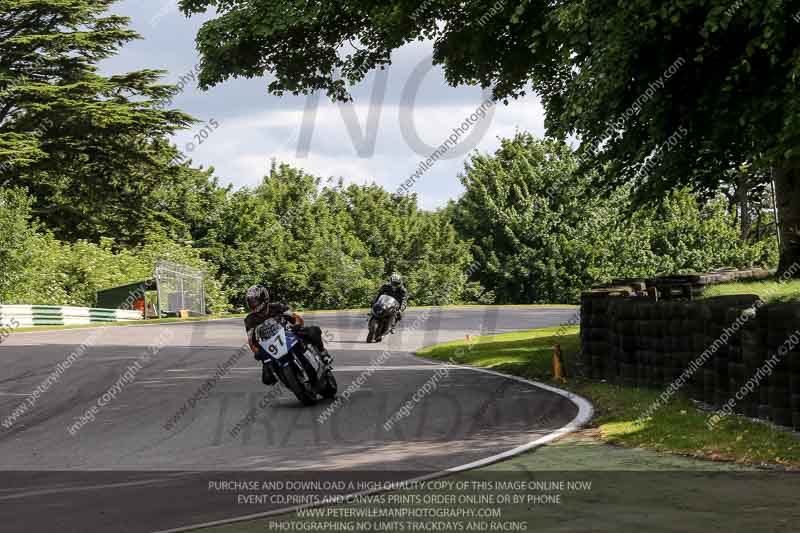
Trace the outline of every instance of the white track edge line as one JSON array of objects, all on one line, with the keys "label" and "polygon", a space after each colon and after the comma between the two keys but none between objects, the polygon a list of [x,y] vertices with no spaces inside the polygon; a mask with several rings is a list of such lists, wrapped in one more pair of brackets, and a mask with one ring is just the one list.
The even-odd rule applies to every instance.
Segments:
[{"label": "white track edge line", "polygon": [[391,489],[373,489],[339,496],[327,502],[305,504],[237,517],[202,523],[165,530],[156,531],[151,533],[179,533],[259,519],[283,515],[307,509],[346,502],[353,499],[389,491],[402,489],[406,485],[443,477],[456,473],[470,470],[489,465],[510,458],[539,447],[585,426],[593,417],[594,409],[591,403],[581,396],[546,384],[491,370],[464,365],[456,365],[462,368],[505,378],[546,390],[568,399],[578,407],[578,412],[573,420],[564,426],[548,434],[528,443],[490,457],[430,474],[395,483]]}]

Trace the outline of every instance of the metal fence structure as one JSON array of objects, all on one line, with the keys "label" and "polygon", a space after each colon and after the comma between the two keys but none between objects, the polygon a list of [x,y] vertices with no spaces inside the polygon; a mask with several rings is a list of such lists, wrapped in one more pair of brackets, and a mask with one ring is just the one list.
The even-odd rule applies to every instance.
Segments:
[{"label": "metal fence structure", "polygon": [[198,269],[167,261],[159,261],[155,267],[155,277],[158,294],[158,316],[179,316],[182,311],[187,311],[190,316],[200,316],[206,314],[204,283],[204,273]]}]

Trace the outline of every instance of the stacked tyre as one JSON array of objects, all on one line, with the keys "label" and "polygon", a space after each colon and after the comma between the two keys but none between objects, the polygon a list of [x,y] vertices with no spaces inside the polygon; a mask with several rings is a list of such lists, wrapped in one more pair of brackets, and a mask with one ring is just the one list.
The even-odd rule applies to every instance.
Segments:
[{"label": "stacked tyre", "polygon": [[694,332],[697,328],[698,323],[696,319],[699,307],[696,303],[676,301],[664,304],[664,315],[667,320],[668,327],[662,340],[663,362],[663,385],[668,386],[677,380],[689,364],[694,340]]},{"label": "stacked tyre", "polygon": [[[741,339],[741,354],[744,372],[744,382],[753,379],[766,360],[766,345],[765,312],[753,313],[742,328]],[[767,387],[753,381],[755,388],[743,399],[743,411],[746,416],[757,418],[769,418],[768,392]]]},{"label": "stacked tyre", "polygon": [[[708,299],[704,301],[710,312],[709,321],[706,328],[706,335],[708,346],[713,348],[713,354],[710,371],[714,376],[709,376],[709,370],[706,370],[706,389],[704,393],[704,402],[719,406],[727,402],[736,391],[731,392],[731,377],[729,373],[729,364],[731,360],[731,345],[740,344],[741,330],[743,323],[737,319],[743,313],[754,306],[759,298],[754,295],[736,295]],[[713,384],[713,394],[709,394],[709,388]]]},{"label": "stacked tyre", "polygon": [[604,367],[603,362],[607,356],[609,349],[608,327],[609,323],[607,315],[608,309],[608,296],[606,292],[598,291],[593,291],[582,294],[581,311],[581,350],[584,367],[589,369],[587,374],[596,379],[602,376]]},{"label": "stacked tyre", "polygon": [[612,358],[607,365],[614,371],[608,373],[607,378],[611,382],[635,384],[638,377],[638,369],[636,365],[636,359],[639,348],[638,335],[638,325],[636,319],[639,312],[639,306],[641,302],[639,298],[621,298],[613,300],[609,309],[614,323],[614,336]]},{"label": "stacked tyre", "polygon": [[[735,395],[741,390],[747,378],[743,359],[742,344],[742,335],[739,331],[738,334],[731,338],[728,345],[728,365],[727,372],[729,379],[729,385],[730,397],[736,397],[736,402],[734,406],[734,411],[740,414],[745,414],[745,403],[749,400],[748,396],[739,397]],[[743,317],[747,316],[749,312],[736,308],[732,308],[727,311],[726,321],[728,324],[745,323]]]},{"label": "stacked tyre", "polygon": [[[695,323],[692,332],[692,355],[691,360],[687,362],[687,367],[694,361],[692,368],[695,369],[691,377],[691,393],[692,397],[700,401],[705,401],[707,395],[706,378],[706,371],[709,363],[704,359],[704,355],[709,347],[707,340],[708,336],[706,331],[710,318],[710,311],[704,303],[698,302],[694,308]],[[713,385],[709,394],[713,398]]]},{"label": "stacked tyre", "polygon": [[593,361],[594,351],[590,343],[587,324],[591,323],[591,313],[592,311],[591,300],[584,294],[581,299],[580,316],[580,324],[581,356],[580,358],[583,369],[587,377],[595,378],[593,372],[594,368]]},{"label": "stacked tyre", "polygon": [[792,408],[792,404],[798,405],[792,397],[800,394],[800,369],[797,362],[797,346],[800,341],[800,332],[797,331],[800,326],[800,307],[792,304],[777,304],[766,307],[767,323],[767,346],[769,358],[764,366],[772,369],[769,375],[769,393],[770,417],[775,424],[783,426],[793,426],[795,417]]},{"label": "stacked tyre", "polygon": [[659,327],[657,312],[657,304],[650,300],[640,300],[634,305],[638,319],[634,322],[636,334],[636,350],[626,361],[630,366],[631,376],[626,376],[623,372],[623,385],[637,385],[643,387],[652,386],[655,373],[655,367],[657,356],[655,349],[658,343]]}]

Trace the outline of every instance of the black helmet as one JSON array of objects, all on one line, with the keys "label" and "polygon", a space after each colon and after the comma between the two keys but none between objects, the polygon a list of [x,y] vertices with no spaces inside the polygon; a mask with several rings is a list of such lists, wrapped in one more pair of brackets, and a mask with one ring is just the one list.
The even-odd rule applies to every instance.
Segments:
[{"label": "black helmet", "polygon": [[248,307],[251,312],[261,312],[265,309],[269,302],[269,293],[265,286],[255,285],[248,289],[246,297],[246,302]]},{"label": "black helmet", "polygon": [[391,285],[396,287],[401,285],[402,283],[402,279],[400,275],[396,273],[393,273],[390,277],[389,281]]}]

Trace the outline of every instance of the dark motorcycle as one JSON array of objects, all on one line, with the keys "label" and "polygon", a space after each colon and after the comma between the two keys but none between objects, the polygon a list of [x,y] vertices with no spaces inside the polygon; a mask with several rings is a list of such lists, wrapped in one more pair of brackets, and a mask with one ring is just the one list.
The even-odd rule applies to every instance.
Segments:
[{"label": "dark motorcycle", "polygon": [[305,342],[302,337],[284,317],[269,318],[257,328],[256,337],[262,349],[267,355],[262,362],[271,365],[272,370],[281,382],[292,391],[301,403],[308,406],[315,404],[319,396],[326,398],[335,398],[337,391],[337,383],[331,369],[324,364],[318,351],[314,346]]},{"label": "dark motorcycle", "polygon": [[379,297],[373,306],[370,315],[368,330],[367,343],[376,342],[380,342],[394,324],[395,316],[399,312],[400,304],[397,299],[389,295],[385,294]]}]

